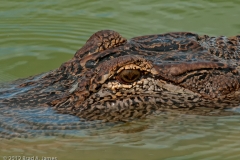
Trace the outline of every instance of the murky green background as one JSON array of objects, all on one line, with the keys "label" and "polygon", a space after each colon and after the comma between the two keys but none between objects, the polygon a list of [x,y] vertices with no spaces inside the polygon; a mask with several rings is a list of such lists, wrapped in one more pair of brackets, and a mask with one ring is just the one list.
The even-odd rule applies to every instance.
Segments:
[{"label": "murky green background", "polygon": [[[37,74],[57,68],[62,63],[71,58],[77,49],[84,45],[85,41],[96,31],[104,29],[111,29],[117,31],[126,38],[142,35],[178,31],[190,31],[214,36],[221,35],[232,36],[240,33],[240,1],[206,0],[199,1],[181,0],[182,1],[164,0],[160,1],[156,0],[131,0],[113,1],[109,0],[95,1],[45,0],[2,0],[0,7],[0,82],[10,81],[15,79]],[[7,140],[0,141],[0,156],[38,156],[38,158],[50,156],[60,159],[89,159],[108,160],[117,159],[121,160],[146,159],[152,159],[156,160],[161,159],[173,160],[186,159],[234,159],[232,160],[240,159],[240,140],[239,136],[240,130],[240,117],[212,117],[173,116],[169,117],[159,117],[153,121],[149,120],[133,122],[129,124],[117,126],[112,128],[98,131],[97,130],[89,131],[87,136],[75,138],[67,138],[55,137],[47,139]]]}]

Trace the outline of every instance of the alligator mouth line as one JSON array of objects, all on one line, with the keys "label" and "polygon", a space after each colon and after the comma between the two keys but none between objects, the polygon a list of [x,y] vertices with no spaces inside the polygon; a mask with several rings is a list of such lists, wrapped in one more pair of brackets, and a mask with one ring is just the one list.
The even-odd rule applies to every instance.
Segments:
[{"label": "alligator mouth line", "polygon": [[[128,105],[134,108],[134,105],[147,102],[152,100],[152,104],[158,103],[163,107],[167,106],[174,109],[174,104],[178,103],[180,107],[191,108],[202,106],[213,108],[226,108],[239,106],[240,102],[240,61],[240,36],[236,36],[229,38],[223,36],[219,37],[200,36],[196,34],[188,32],[177,32],[136,37],[129,40],[122,37],[119,33],[109,30],[104,30],[95,33],[89,38],[84,46],[76,52],[72,59],[64,63],[57,69],[44,74],[43,76],[38,76],[20,81],[16,84],[21,91],[16,93],[16,89],[11,89],[0,91],[0,95],[9,95],[8,97],[0,99],[0,103],[6,106],[13,107],[32,107],[45,106],[52,107],[62,113],[69,113],[88,120],[110,119],[121,120],[121,117],[130,118],[132,114],[128,114]],[[123,110],[122,114],[111,115],[107,109],[117,104]],[[125,109],[122,103],[129,99],[129,103],[125,103]],[[139,99],[130,100],[134,96]]]}]

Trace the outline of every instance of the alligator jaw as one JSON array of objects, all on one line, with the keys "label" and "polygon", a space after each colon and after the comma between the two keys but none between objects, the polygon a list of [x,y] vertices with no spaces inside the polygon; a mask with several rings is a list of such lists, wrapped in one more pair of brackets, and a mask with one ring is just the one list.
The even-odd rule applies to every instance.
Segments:
[{"label": "alligator jaw", "polygon": [[[142,36],[133,38],[128,41],[115,31],[105,30],[94,33],[82,48],[77,51],[72,59],[62,65],[57,69],[47,73],[43,76],[37,79],[31,78],[17,82],[18,87],[0,92],[0,94],[5,94],[14,95],[6,99],[0,100],[1,104],[12,107],[33,106],[53,106],[58,112],[72,114],[90,120],[120,121],[126,119],[145,117],[157,111],[172,110],[192,110],[196,108],[229,108],[239,106],[240,102],[239,89],[240,77],[239,73],[240,69],[239,57],[240,49],[240,36],[228,38],[223,36],[219,37],[200,36],[196,34],[188,32],[180,32]],[[208,110],[203,109],[203,114],[208,113]],[[10,94],[16,92],[20,94]],[[17,92],[23,90],[24,92]]]}]

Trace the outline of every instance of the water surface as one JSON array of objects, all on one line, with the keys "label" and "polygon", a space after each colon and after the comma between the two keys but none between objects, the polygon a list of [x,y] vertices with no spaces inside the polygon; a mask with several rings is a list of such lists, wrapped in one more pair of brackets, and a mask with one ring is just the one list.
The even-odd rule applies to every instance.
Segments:
[{"label": "water surface", "polygon": [[[147,1],[139,0],[129,1],[125,0],[117,1],[104,0],[100,1],[72,1],[62,0],[54,1],[44,0],[40,1],[34,0],[25,0],[19,1],[13,0],[11,1],[2,1],[0,7],[0,82],[9,82],[13,80],[49,71],[58,67],[73,56],[76,50],[83,46],[85,42],[94,32],[104,29],[110,29],[118,31],[124,37],[129,38],[141,35],[179,31],[188,31],[215,36],[223,35],[232,36],[240,33],[240,27],[239,14],[240,2],[236,0],[228,1],[214,1],[210,0],[196,1],[185,0],[181,1],[167,0],[158,1],[154,0]],[[23,139],[1,140],[0,145],[0,156],[51,156],[60,159],[124,159],[129,160],[138,159],[165,159],[169,160],[190,159],[240,159],[240,137],[239,116],[215,117],[209,117],[185,115],[163,115],[150,119],[135,121],[124,124],[119,124],[111,126],[90,127],[85,129],[64,131],[64,134]],[[69,121],[78,122],[78,118],[67,115],[59,115],[50,109],[40,109],[23,112],[19,111],[17,115],[21,120],[38,121],[37,117],[45,116],[47,121],[52,121],[62,119]],[[7,116],[8,108],[1,108],[0,120],[8,118],[10,126],[18,123]]]}]

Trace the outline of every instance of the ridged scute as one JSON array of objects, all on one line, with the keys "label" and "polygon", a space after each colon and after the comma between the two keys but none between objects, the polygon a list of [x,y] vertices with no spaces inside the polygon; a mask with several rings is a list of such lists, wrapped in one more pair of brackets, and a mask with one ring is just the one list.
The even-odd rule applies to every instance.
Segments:
[{"label": "ridged scute", "polygon": [[[62,113],[72,114],[88,120],[119,121],[125,121],[135,118],[143,118],[158,111],[175,110],[187,112],[199,107],[207,108],[194,113],[206,115],[210,114],[209,108],[229,108],[239,106],[240,102],[240,65],[239,61],[240,53],[240,36],[236,36],[228,38],[223,36],[219,37],[200,36],[197,34],[189,32],[176,32],[135,37],[128,41],[115,31],[107,30],[103,30],[95,33],[88,39],[85,45],[76,52],[73,58],[63,64],[57,69],[44,74],[13,82],[11,88],[0,91],[0,96],[6,98],[0,98],[1,105],[12,107],[36,107],[50,106]],[[141,76],[131,83],[125,83],[119,80],[119,73],[127,69],[134,70]]]}]

